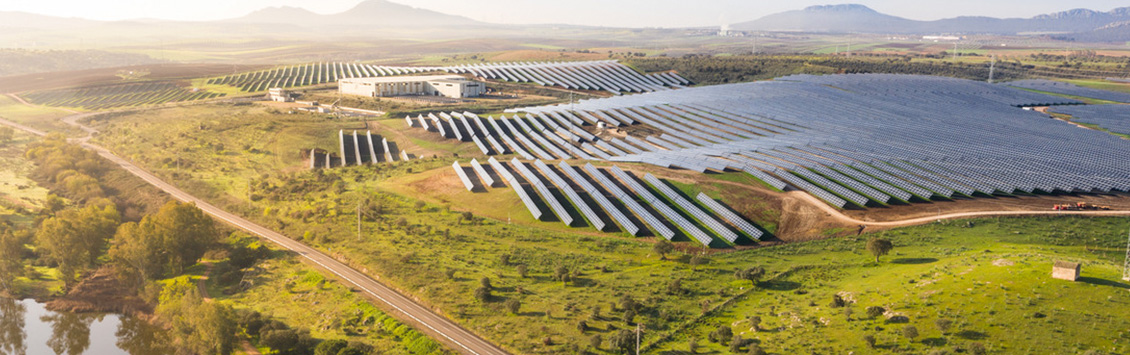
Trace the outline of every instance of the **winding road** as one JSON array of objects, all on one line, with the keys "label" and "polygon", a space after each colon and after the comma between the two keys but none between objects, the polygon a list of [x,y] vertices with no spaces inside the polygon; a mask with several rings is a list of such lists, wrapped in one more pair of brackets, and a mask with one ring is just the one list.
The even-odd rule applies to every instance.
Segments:
[{"label": "winding road", "polygon": [[[316,249],[228,212],[183,191],[121,157],[102,147],[88,142],[91,136],[98,131],[77,121],[93,114],[85,113],[64,117],[62,121],[76,126],[89,134],[84,138],[73,139],[86,149],[90,149],[134,175],[183,202],[191,202],[208,214],[228,224],[251,233],[298,254],[320,268],[333,274],[362,292],[395,317],[434,339],[463,354],[486,355],[504,355],[508,353],[445,317],[441,316],[410,298]],[[45,132],[0,118],[0,123],[40,136],[46,136]]]}]

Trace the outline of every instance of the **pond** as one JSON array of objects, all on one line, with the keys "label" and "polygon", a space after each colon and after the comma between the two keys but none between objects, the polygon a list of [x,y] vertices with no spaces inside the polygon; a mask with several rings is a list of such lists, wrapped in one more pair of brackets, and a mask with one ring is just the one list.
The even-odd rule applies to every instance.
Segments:
[{"label": "pond", "polygon": [[108,354],[151,355],[171,353],[165,333],[141,319],[113,314],[80,314],[65,312],[54,312],[46,310],[43,304],[30,300],[17,300],[0,297],[0,355],[51,355]]}]

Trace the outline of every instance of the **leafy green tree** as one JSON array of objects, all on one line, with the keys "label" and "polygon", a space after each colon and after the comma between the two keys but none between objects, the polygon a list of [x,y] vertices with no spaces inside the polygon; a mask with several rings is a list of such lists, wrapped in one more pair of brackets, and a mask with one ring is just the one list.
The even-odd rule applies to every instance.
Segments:
[{"label": "leafy green tree", "polygon": [[868,348],[874,349],[876,346],[876,339],[873,335],[867,334],[869,335],[864,335],[862,338],[865,343],[867,344]]},{"label": "leafy green tree", "polygon": [[113,205],[100,206],[95,203],[79,209],[66,209],[43,221],[35,235],[37,249],[41,255],[58,264],[62,279],[68,289],[76,280],[76,275],[94,266],[106,245],[107,241],[113,236],[120,222],[120,215]]},{"label": "leafy green tree", "polygon": [[326,340],[317,345],[314,350],[314,355],[338,355],[340,351],[348,347],[348,342],[338,339],[333,339],[329,340]]},{"label": "leafy green tree", "polygon": [[763,267],[759,266],[755,266],[745,269],[740,269],[735,272],[735,278],[742,280],[747,280],[752,281],[756,285],[761,278],[765,275],[766,271]]},{"label": "leafy green tree", "polygon": [[653,245],[652,250],[655,253],[660,255],[662,260],[667,260],[666,255],[674,251],[674,244],[664,239],[660,239],[658,242]]},{"label": "leafy green tree", "polygon": [[875,258],[875,262],[878,263],[879,257],[883,255],[887,255],[893,248],[893,244],[888,240],[877,237],[872,237],[867,243],[866,248]]},{"label": "leafy green tree", "polygon": [[940,318],[935,321],[935,324],[941,333],[945,334],[948,333],[952,326],[953,321],[948,319]]},{"label": "leafy green tree", "polygon": [[483,302],[487,302],[491,299],[492,295],[491,293],[491,289],[486,287],[478,287],[474,292],[474,296],[478,301]]},{"label": "leafy green tree", "polygon": [[916,327],[912,325],[907,325],[902,328],[902,332],[903,336],[907,338],[913,343],[914,338],[918,337],[919,335],[918,331]]},{"label": "leafy green tree", "polygon": [[237,340],[236,334],[238,326],[234,311],[229,307],[217,302],[204,302],[195,283],[187,275],[174,279],[165,286],[161,293],[156,311],[162,321],[167,322],[173,341],[173,346],[194,354],[219,354],[226,355],[231,353]]},{"label": "leafy green tree", "polygon": [[630,354],[634,353],[636,335],[631,331],[626,329],[622,329],[609,338],[610,350],[625,354]]},{"label": "leafy green tree", "polygon": [[13,233],[10,229],[4,228],[0,233],[0,288],[6,291],[10,291],[12,284],[16,277],[21,276],[24,269],[23,260],[25,249],[24,242]]},{"label": "leafy green tree", "polygon": [[878,306],[870,306],[866,308],[866,313],[869,318],[874,318],[878,317],[882,315],[886,312],[885,308]]},{"label": "leafy green tree", "polygon": [[747,354],[750,355],[765,355],[768,353],[762,349],[758,344],[749,344]]},{"label": "leafy green tree", "polygon": [[[109,253],[110,259],[119,265],[133,271],[141,281],[151,280],[167,273],[180,274],[185,267],[195,264],[209,248],[213,247],[219,240],[219,234],[215,228],[213,220],[194,205],[188,203],[168,202],[156,214],[145,216],[140,222],[123,224],[115,234]],[[256,249],[251,256],[241,252],[235,253],[238,257],[236,261],[243,263],[257,255],[266,253],[265,249]]]},{"label": "leafy green tree", "polygon": [[670,295],[682,295],[686,293],[686,290],[682,287],[681,283],[681,279],[674,279],[668,283],[666,292]]},{"label": "leafy green tree", "polygon": [[518,299],[514,298],[508,298],[504,303],[504,307],[512,314],[518,315],[521,307],[521,303]]},{"label": "leafy green tree", "polygon": [[707,259],[699,255],[694,255],[689,261],[690,266],[691,264],[692,270],[693,271],[697,271],[698,266],[706,263]]}]

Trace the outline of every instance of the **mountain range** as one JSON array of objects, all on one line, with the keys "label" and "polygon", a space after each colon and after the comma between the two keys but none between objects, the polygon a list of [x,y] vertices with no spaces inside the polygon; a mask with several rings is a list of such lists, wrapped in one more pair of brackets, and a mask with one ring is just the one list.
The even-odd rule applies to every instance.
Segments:
[{"label": "mountain range", "polygon": [[[514,38],[531,35],[533,29],[574,29],[573,34],[589,33],[592,28],[566,25],[522,25],[520,32],[517,25],[504,25],[481,22],[466,17],[406,6],[385,0],[367,0],[342,13],[322,15],[294,7],[270,7],[239,17],[225,20],[200,22],[151,20],[103,21],[45,16],[19,12],[0,12],[0,44],[36,42],[56,43],[75,38],[97,38],[127,41],[146,35],[163,40],[170,38],[228,36],[236,35],[250,37],[262,36],[319,38],[381,35],[390,38],[428,37],[441,38]],[[1077,9],[1027,18],[1000,18],[967,16],[931,21],[919,21],[880,13],[863,5],[853,4],[815,6],[770,15],[754,20],[730,25],[733,30],[898,34],[997,34],[1002,35],[1045,34],[1060,39],[1093,42],[1130,42],[1130,7],[1124,7],[1105,12],[1083,9]]]},{"label": "mountain range", "polygon": [[[1130,22],[1130,7],[1124,7],[1105,12],[1083,9],[1076,9],[1028,18],[998,18],[974,16],[966,16],[930,21],[918,21],[880,13],[866,6],[857,4],[811,6],[801,10],[788,11],[766,16],[756,20],[735,24],[730,27],[737,30],[855,33],[911,34],[991,34],[1006,35],[1029,34],[1052,34],[1070,38],[1076,35],[1089,38],[1114,37],[1126,31],[1119,29]],[[1109,41],[1123,41],[1126,39],[1110,38]]]}]

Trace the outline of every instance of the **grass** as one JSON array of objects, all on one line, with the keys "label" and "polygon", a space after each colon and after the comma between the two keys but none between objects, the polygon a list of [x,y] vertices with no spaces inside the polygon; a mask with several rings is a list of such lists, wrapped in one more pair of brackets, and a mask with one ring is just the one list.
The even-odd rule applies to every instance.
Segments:
[{"label": "grass", "polygon": [[[443,347],[391,318],[349,287],[327,277],[300,261],[299,256],[283,251],[273,251],[271,257],[256,264],[244,278],[252,283],[246,289],[227,295],[222,291],[230,288],[239,289],[238,285],[220,285],[215,274],[206,284],[210,294],[238,309],[255,310],[294,327],[309,329],[313,337],[320,339],[339,339],[364,342],[373,346],[376,353],[387,354],[426,354],[443,351]],[[220,270],[227,261],[217,261],[214,270]]]},{"label": "grass", "polygon": [[23,105],[10,97],[5,95],[0,95],[0,118],[5,119],[37,129],[52,132],[62,132],[70,134],[79,134],[78,130],[58,120],[60,118],[70,115],[71,113],[63,109],[40,106],[33,106]]},{"label": "grass", "polygon": [[[727,306],[705,315],[693,328],[651,349],[658,353],[683,353],[690,337],[700,338],[700,353],[720,353],[725,347],[706,341],[706,334],[721,326],[730,326],[736,334],[755,339],[770,352],[796,348],[828,353],[870,352],[861,338],[874,335],[883,351],[896,352],[967,349],[974,342],[980,342],[996,352],[1065,353],[1093,350],[1116,353],[1128,350],[1123,339],[1130,337],[1126,293],[1130,286],[1120,279],[1125,233],[1130,224],[1124,219],[1051,218],[952,221],[880,233],[895,242],[895,251],[876,264],[863,247],[868,236],[802,243],[730,254],[766,266],[771,276],[754,287],[749,281],[732,281],[731,286],[744,288],[744,293]],[[864,314],[867,306],[882,306],[893,314],[906,315],[922,335],[912,343],[899,334],[904,324],[891,324],[883,316],[873,320]],[[1051,265],[1057,259],[1084,263],[1082,279],[1075,283],[1049,278]],[[833,294],[841,294],[849,303],[853,315],[829,305]],[[953,328],[944,334],[934,325],[937,319],[953,320]],[[762,332],[754,331],[745,319],[749,316],[760,316]]]},{"label": "grass", "polygon": [[0,219],[23,225],[30,225],[34,219],[30,212],[39,210],[46,198],[49,191],[27,177],[33,166],[24,156],[26,144],[35,139],[32,135],[16,130],[13,141],[6,143],[0,143]]},{"label": "grass", "polygon": [[[651,254],[651,238],[630,239],[533,220],[508,187],[484,193],[467,193],[453,177],[449,158],[305,172],[299,151],[315,147],[336,150],[336,130],[359,123],[328,121],[316,115],[273,115],[255,105],[180,108],[111,117],[96,123],[105,130],[99,141],[184,188],[233,211],[325,251],[341,255],[354,266],[411,295],[485,337],[516,353],[562,353],[585,347],[592,334],[608,335],[631,326],[623,321],[618,300],[628,295],[646,306],[635,319],[648,325],[643,343],[655,352],[685,350],[686,337],[704,338],[708,331],[750,313],[765,314],[766,324],[780,325],[780,312],[795,312],[804,326],[759,335],[771,351],[804,347],[859,351],[861,334],[879,333],[880,345],[892,345],[897,338],[862,322],[811,323],[843,312],[824,308],[832,293],[846,289],[856,295],[858,317],[864,305],[883,304],[909,314],[926,339],[938,337],[931,332],[932,314],[992,305],[1004,310],[1005,301],[984,298],[969,306],[971,282],[1002,282],[986,272],[970,272],[939,291],[966,296],[910,303],[920,297],[903,277],[922,275],[934,267],[967,265],[1005,257],[1017,262],[1016,275],[1046,274],[1046,261],[1057,257],[1083,261],[1098,279],[1107,280],[1126,237],[1119,232],[1129,227],[1124,220],[1075,218],[974,220],[971,228],[958,221],[889,232],[898,247],[888,259],[938,258],[929,263],[871,266],[862,248],[864,238],[840,239],[710,255],[708,264],[693,271],[683,253],[666,262]],[[1015,317],[981,321],[985,314],[968,312],[969,324],[959,327],[989,335],[980,341],[1014,348],[1018,345],[985,324],[1020,322]],[[1087,348],[1109,346],[1104,339],[1119,333],[1097,324],[1090,335],[1071,332],[1081,340],[1047,340],[1051,350],[1073,351],[1076,342]],[[805,265],[814,265],[779,275],[752,293],[749,282],[735,281],[731,270],[761,264],[774,275]],[[728,202],[725,192],[736,176],[696,187],[742,211],[759,200],[750,196]],[[471,297],[483,277],[490,278],[495,290],[487,303]],[[1059,297],[1026,282],[1008,286],[1020,295],[1040,291],[1045,299]],[[669,296],[664,289],[671,279],[681,279],[690,294]],[[563,283],[552,278],[558,265],[577,273],[572,282]],[[355,209],[359,200],[365,202],[361,238],[357,238]],[[511,298],[521,300],[521,309],[516,316],[502,310],[502,302]],[[475,221],[464,221],[459,213],[474,205]],[[1099,287],[1089,291],[1097,297],[1119,294]],[[701,341],[707,352],[718,352],[723,346]],[[890,280],[883,292],[872,289],[879,280]],[[828,344],[816,344],[814,335],[833,338]],[[1125,317],[1115,306],[1102,315]],[[584,319],[591,330],[582,333],[575,328]],[[966,346],[965,338],[948,340],[952,346]],[[679,243],[687,253],[699,250],[690,243]],[[518,275],[519,264],[528,266],[528,277]],[[382,129],[397,129],[391,122],[380,121]],[[1063,306],[1078,311],[1092,303]],[[926,344],[899,345],[925,351]],[[175,159],[178,153],[183,164],[178,174]],[[592,317],[594,306],[602,308],[600,317]],[[1069,313],[1046,311],[1050,318]],[[298,292],[287,297],[303,302]]]}]

